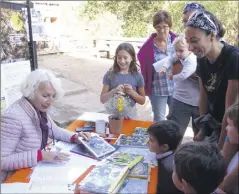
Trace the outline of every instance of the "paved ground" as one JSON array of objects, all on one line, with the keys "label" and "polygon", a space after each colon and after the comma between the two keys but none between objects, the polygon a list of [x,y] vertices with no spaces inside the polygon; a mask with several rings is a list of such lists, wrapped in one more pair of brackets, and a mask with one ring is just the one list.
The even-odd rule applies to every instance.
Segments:
[{"label": "paved ground", "polygon": [[[45,55],[38,56],[38,62],[39,68],[43,68],[50,69],[62,80],[63,87],[66,93],[63,99],[58,102],[57,101],[51,111],[52,116],[60,125],[64,126],[68,124],[75,119],[85,111],[105,112],[104,106],[100,102],[100,94],[102,87],[102,80],[105,73],[111,66],[114,60],[106,59],[102,58],[98,59],[85,53],[69,53],[65,54]],[[152,120],[151,110],[151,106],[148,99],[144,105],[137,105],[137,119],[142,120]],[[185,136],[191,137],[192,133],[190,127],[186,132]]]}]

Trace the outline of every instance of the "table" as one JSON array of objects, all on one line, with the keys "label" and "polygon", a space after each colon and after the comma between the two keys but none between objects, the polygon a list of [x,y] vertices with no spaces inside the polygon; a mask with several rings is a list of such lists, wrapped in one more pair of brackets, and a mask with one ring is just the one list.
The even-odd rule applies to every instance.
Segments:
[{"label": "table", "polygon": [[[146,128],[150,126],[153,122],[144,121],[128,120],[124,120],[123,123],[122,133],[126,134],[127,135],[131,135],[136,127],[144,127]],[[4,182],[6,183],[21,182],[28,183],[29,181],[29,177],[31,174],[32,170],[29,168],[25,169],[22,169],[18,170]],[[158,168],[159,167],[156,167],[151,169],[150,180],[148,187],[148,193],[156,193],[157,180]],[[84,121],[77,120],[75,121],[66,128],[69,130],[74,132],[77,127],[81,127],[84,125]],[[78,178],[75,182],[76,183],[78,183],[79,182]]]}]

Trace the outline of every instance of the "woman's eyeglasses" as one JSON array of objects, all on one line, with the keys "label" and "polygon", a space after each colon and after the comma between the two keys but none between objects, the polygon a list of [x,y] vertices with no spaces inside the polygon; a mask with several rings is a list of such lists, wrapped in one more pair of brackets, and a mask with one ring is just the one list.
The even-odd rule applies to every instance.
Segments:
[{"label": "woman's eyeglasses", "polygon": [[168,29],[170,27],[168,25],[160,26],[162,25],[157,25],[156,24],[155,29],[164,30],[164,31]]}]

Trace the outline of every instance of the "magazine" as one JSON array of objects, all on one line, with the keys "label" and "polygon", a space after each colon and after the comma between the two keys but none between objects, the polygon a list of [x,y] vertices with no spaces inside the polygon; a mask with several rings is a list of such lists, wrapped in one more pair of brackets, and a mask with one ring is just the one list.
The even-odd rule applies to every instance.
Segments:
[{"label": "magazine", "polygon": [[82,143],[90,153],[91,153],[97,158],[99,158],[115,151],[116,149],[102,138],[96,135],[94,136],[92,136],[90,141],[85,141],[87,140],[80,139]]},{"label": "magazine", "polygon": [[121,146],[130,146],[135,147],[148,148],[148,136],[143,135],[127,136],[128,135],[121,134],[116,141],[115,144]]},{"label": "magazine", "polygon": [[116,151],[116,152],[107,157],[106,159],[113,164],[127,166],[130,168],[131,168],[141,161],[143,158],[144,157],[134,154],[128,153]]},{"label": "magazine", "polygon": [[89,173],[79,184],[79,188],[80,190],[89,192],[94,193],[107,193],[118,192],[114,189],[119,188],[119,183],[122,182],[123,184],[123,179],[127,176],[128,172],[128,167],[126,166],[121,166],[103,162],[102,162],[98,164],[89,172]]},{"label": "magazine", "polygon": [[118,193],[123,194],[133,194],[131,193],[143,194],[148,193],[148,181],[145,179],[128,178],[126,178],[124,182],[120,188]]}]

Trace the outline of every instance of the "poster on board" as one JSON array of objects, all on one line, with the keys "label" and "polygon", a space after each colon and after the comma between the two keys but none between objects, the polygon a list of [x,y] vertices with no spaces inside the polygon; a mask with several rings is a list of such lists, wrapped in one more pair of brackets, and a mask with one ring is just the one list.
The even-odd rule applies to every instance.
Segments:
[{"label": "poster on board", "polygon": [[9,8],[1,8],[1,16],[0,20],[1,24],[1,52],[0,58],[1,68],[1,114],[5,111],[7,107],[21,97],[20,90],[20,86],[23,80],[31,71],[30,59],[30,55],[28,43],[28,35],[26,25],[26,20],[27,16],[22,9],[24,5],[20,6],[20,5],[9,4]]},{"label": "poster on board", "polygon": [[[46,41],[47,39],[47,34],[45,32],[44,27],[43,16],[41,10],[39,10],[35,8],[31,8],[31,20],[32,30],[33,40],[36,41]],[[29,32],[28,27],[28,19],[26,16],[26,26],[27,32]],[[27,9],[25,8],[21,9],[24,11],[25,15],[27,15]]]}]

